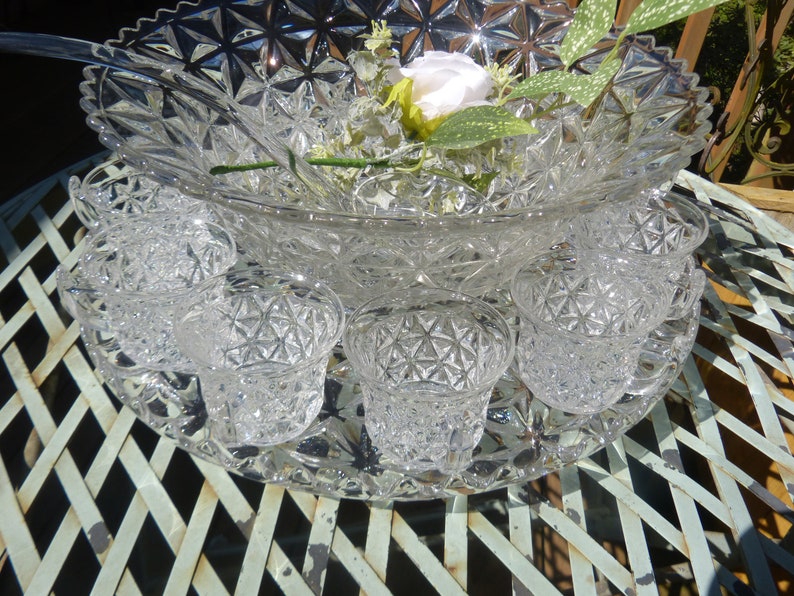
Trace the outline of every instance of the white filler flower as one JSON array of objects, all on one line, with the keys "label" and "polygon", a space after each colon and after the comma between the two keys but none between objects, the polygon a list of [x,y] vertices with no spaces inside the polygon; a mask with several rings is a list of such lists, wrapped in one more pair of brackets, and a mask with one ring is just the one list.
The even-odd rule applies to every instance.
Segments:
[{"label": "white filler flower", "polygon": [[424,120],[431,120],[451,114],[467,107],[491,104],[487,99],[493,89],[493,82],[490,74],[470,57],[464,54],[455,52],[429,51],[422,56],[414,60],[405,66],[394,70],[389,77],[392,83],[396,83],[405,78],[410,78],[412,82],[411,102],[422,111]]}]

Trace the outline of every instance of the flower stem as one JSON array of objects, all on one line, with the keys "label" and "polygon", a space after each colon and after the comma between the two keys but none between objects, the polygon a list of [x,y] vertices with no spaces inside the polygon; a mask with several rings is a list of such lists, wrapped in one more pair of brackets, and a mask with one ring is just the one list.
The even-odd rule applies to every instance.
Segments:
[{"label": "flower stem", "polygon": [[[364,168],[370,166],[378,168],[382,168],[389,167],[393,165],[388,159],[378,158],[353,158],[330,157],[326,158],[307,158],[305,161],[311,165],[351,168]],[[240,172],[277,167],[279,165],[274,161],[265,161],[250,164],[230,165],[220,165],[210,168],[210,175],[220,175],[235,172]]]},{"label": "flower stem", "polygon": [[548,114],[552,112],[569,106],[576,105],[575,101],[562,102],[559,97],[547,108],[536,112],[531,115],[530,121],[544,117]]},{"label": "flower stem", "polygon": [[420,157],[417,162],[411,163],[406,163],[401,167],[395,168],[399,171],[406,173],[415,173],[421,169],[426,159],[427,153],[427,146],[423,143]]}]

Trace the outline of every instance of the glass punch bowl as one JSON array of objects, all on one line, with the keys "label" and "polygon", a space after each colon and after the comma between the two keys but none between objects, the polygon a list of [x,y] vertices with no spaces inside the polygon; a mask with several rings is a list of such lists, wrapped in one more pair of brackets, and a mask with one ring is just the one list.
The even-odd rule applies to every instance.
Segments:
[{"label": "glass punch bowl", "polygon": [[[86,67],[82,102],[90,125],[135,174],[208,202],[233,232],[246,258],[267,266],[314,274],[327,282],[350,308],[381,292],[418,283],[456,289],[478,296],[500,296],[520,263],[564,241],[572,218],[581,212],[669,187],[677,172],[705,145],[710,107],[696,77],[648,37],[634,37],[621,50],[623,64],[610,91],[586,122],[576,108],[559,111],[538,123],[541,133],[526,141],[514,140],[509,149],[527,155],[525,172],[495,179],[483,202],[466,213],[441,216],[419,210],[389,214],[361,212],[346,203],[316,197],[306,206],[307,191],[282,171],[257,171],[213,177],[207,172],[217,164],[254,162],[269,158],[259,145],[219,114],[179,92],[124,73],[96,67]],[[279,446],[227,448],[213,436],[195,375],[146,370],[125,355],[102,321],[103,305],[93,298],[84,305],[95,323],[82,326],[83,340],[107,383],[142,420],[192,453],[248,477],[323,494],[366,499],[421,499],[479,492],[536,478],[597,450],[637,423],[672,385],[695,340],[700,304],[682,317],[663,323],[650,334],[629,392],[613,406],[597,414],[569,415],[538,402],[510,369],[497,385],[490,403],[485,433],[469,469],[451,475],[438,472],[406,473],[382,457],[365,431],[360,386],[341,348],[329,364],[323,410],[303,436]],[[183,3],[121,32],[116,44],[184,69],[212,84],[298,153],[321,141],[320,122],[328,135],[342,127],[356,83],[344,58],[375,19],[389,22],[404,62],[431,48],[465,52],[482,62],[509,63],[524,74],[561,66],[556,52],[573,15],[565,3],[543,1],[453,0],[433,3],[396,0],[228,0],[215,3]],[[614,43],[613,35],[574,66],[581,72],[593,71]],[[510,316],[509,303],[498,302]]]},{"label": "glass punch bowl", "polygon": [[[125,162],[162,183],[213,202],[243,248],[259,262],[277,262],[286,269],[309,272],[328,282],[349,308],[385,291],[418,283],[461,290],[478,297],[507,286],[518,264],[562,240],[571,216],[605,202],[631,199],[654,188],[669,186],[678,171],[704,146],[710,111],[706,90],[697,87],[697,78],[649,37],[634,37],[621,48],[623,64],[610,91],[586,122],[578,109],[559,110],[537,122],[541,134],[509,141],[506,150],[526,156],[521,173],[496,177],[483,203],[461,215],[438,216],[419,209],[381,214],[358,210],[346,200],[352,190],[340,188],[339,199],[315,196],[280,169],[213,176],[207,174],[214,165],[248,163],[269,159],[261,147],[215,112],[175,90],[151,85],[132,75],[95,67],[86,68],[82,105],[103,143],[117,151]],[[356,83],[344,56],[361,44],[372,20],[386,20],[393,32],[404,62],[431,48],[468,53],[478,61],[508,63],[524,74],[561,67],[557,52],[573,14],[565,3],[540,0],[450,0],[439,2],[340,0],[328,1],[234,0],[215,3],[185,3],[122,31],[116,44],[184,69],[206,81],[250,111],[250,115],[297,153],[306,155],[312,145],[342,133]],[[606,39],[574,66],[580,72],[593,72],[615,41]]]}]

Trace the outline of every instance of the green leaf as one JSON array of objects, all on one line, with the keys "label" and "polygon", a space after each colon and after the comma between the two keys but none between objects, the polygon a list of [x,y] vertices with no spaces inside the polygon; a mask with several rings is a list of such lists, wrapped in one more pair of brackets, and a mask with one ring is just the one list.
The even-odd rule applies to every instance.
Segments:
[{"label": "green leaf", "polygon": [[470,107],[454,113],[444,120],[438,127],[426,140],[426,145],[450,149],[468,149],[490,141],[506,137],[537,133],[536,129],[527,121],[517,117],[500,107],[487,105]]},{"label": "green leaf", "polygon": [[584,76],[582,75],[576,75],[560,70],[550,70],[533,74],[516,85],[506,99],[529,98],[540,98],[552,93],[560,92],[568,79],[573,76]]},{"label": "green leaf", "polygon": [[613,24],[617,7],[617,0],[583,0],[576,10],[574,18],[570,25],[562,42],[559,52],[560,57],[567,70],[579,58],[587,52],[610,31]]},{"label": "green leaf", "polygon": [[392,87],[388,88],[389,94],[383,104],[385,108],[395,102],[402,106],[406,101],[409,102],[412,94],[412,88],[413,80],[407,77],[402,79]]},{"label": "green leaf", "polygon": [[527,78],[516,86],[508,97],[510,99],[525,97],[530,98],[542,97],[550,93],[564,93],[581,105],[587,106],[596,99],[618,71],[621,63],[619,59],[612,59],[602,63],[594,74],[577,74],[560,70],[540,72]]},{"label": "green leaf", "polygon": [[623,33],[626,35],[655,29],[693,14],[720,4],[727,0],[643,0],[630,16]]},{"label": "green leaf", "polygon": [[494,171],[490,172],[484,172],[477,174],[464,174],[462,177],[464,182],[474,189],[482,194],[486,194],[491,183],[499,174],[499,171]]}]

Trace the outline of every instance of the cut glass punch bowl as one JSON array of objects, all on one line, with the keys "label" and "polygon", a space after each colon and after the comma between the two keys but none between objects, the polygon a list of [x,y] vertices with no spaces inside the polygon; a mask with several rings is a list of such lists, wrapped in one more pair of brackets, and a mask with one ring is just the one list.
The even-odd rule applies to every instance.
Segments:
[{"label": "cut glass punch bowl", "polygon": [[[326,194],[304,188],[280,169],[211,176],[208,172],[215,165],[248,163],[270,159],[261,146],[210,109],[176,91],[151,84],[134,75],[93,67],[86,68],[82,104],[101,140],[130,165],[165,184],[213,202],[243,249],[260,262],[277,262],[282,268],[313,273],[328,283],[350,308],[377,294],[416,283],[455,289],[479,296],[506,286],[519,263],[561,240],[570,216],[605,202],[622,200],[670,184],[677,173],[704,144],[710,110],[705,89],[697,87],[697,77],[646,36],[628,39],[621,51],[622,65],[614,85],[588,120],[582,120],[580,107],[557,111],[537,122],[540,134],[508,140],[506,149],[524,158],[519,173],[497,175],[484,201],[462,214],[436,216],[419,208],[374,214],[350,201],[350,188]],[[471,0],[436,2],[230,0],[216,3],[184,3],[122,32],[115,44],[174,65],[212,83],[220,92],[246,107],[253,119],[301,156],[313,146],[342,133],[357,86],[344,56],[359,46],[373,19],[387,21],[404,62],[431,48],[465,53],[482,63],[509,63],[522,74],[562,67],[557,53],[572,16],[566,4],[560,2]],[[607,38],[574,66],[578,72],[593,72],[614,43]]]},{"label": "cut glass punch bowl", "polygon": [[[488,194],[464,213],[439,216],[416,208],[389,214],[361,210],[345,191],[312,195],[281,169],[211,176],[212,166],[265,160],[270,156],[254,141],[205,105],[131,74],[88,66],[81,102],[101,140],[132,168],[161,184],[208,202],[231,230],[246,257],[265,266],[312,274],[328,282],[350,309],[387,290],[419,284],[457,289],[480,297],[503,291],[522,262],[565,240],[571,219],[579,213],[669,187],[676,174],[705,143],[710,108],[696,78],[648,37],[630,38],[621,51],[623,63],[612,88],[586,122],[578,109],[559,110],[538,123],[539,135],[509,142],[509,150],[524,156],[526,167],[518,174],[497,176]],[[189,451],[250,478],[332,495],[371,499],[419,499],[479,492],[535,478],[595,451],[638,422],[672,384],[694,341],[700,308],[696,303],[687,314],[659,325],[648,338],[632,390],[606,411],[585,415],[567,414],[536,401],[511,369],[497,384],[489,406],[485,433],[470,467],[459,473],[405,473],[377,451],[363,425],[362,402],[356,375],[340,348],[330,362],[322,412],[302,437],[278,446],[226,448],[209,431],[206,408],[194,375],[147,370],[128,358],[104,325],[83,326],[83,339],[106,382],[145,422]],[[357,85],[344,58],[375,20],[385,20],[395,35],[403,62],[431,48],[464,52],[481,62],[509,63],[525,74],[560,66],[558,46],[573,15],[564,3],[462,0],[449,2],[225,0],[213,3],[184,3],[121,32],[115,44],[172,64],[212,83],[299,155],[343,127]],[[574,67],[592,73],[615,41],[607,39]],[[102,320],[103,305],[91,302],[90,320]]]}]

